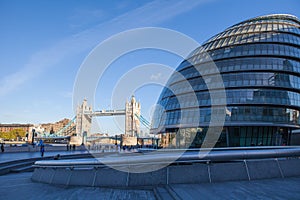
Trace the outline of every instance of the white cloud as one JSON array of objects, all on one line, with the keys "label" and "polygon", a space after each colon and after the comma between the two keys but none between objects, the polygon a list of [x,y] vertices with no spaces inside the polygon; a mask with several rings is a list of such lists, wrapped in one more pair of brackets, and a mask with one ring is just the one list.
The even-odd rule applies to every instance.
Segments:
[{"label": "white cloud", "polygon": [[[22,85],[33,78],[40,75],[47,69],[57,64],[67,57],[74,56],[81,52],[92,48],[104,39],[118,32],[133,28],[144,26],[154,26],[177,15],[188,11],[200,4],[207,2],[207,0],[201,1],[197,0],[189,1],[169,1],[161,2],[160,0],[156,0],[136,9],[114,18],[104,23],[102,23],[84,31],[80,32],[65,39],[50,47],[35,53],[24,67],[18,71],[7,76],[0,81],[0,97],[18,89]],[[100,14],[97,10],[96,14]]]}]

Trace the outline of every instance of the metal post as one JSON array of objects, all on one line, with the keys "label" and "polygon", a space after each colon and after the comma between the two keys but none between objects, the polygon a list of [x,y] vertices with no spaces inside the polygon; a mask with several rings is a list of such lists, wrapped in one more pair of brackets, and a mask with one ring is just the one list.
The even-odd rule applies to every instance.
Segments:
[{"label": "metal post", "polygon": [[35,129],[32,129],[32,145],[34,145],[34,141],[35,133]]},{"label": "metal post", "polygon": [[229,146],[229,136],[228,127],[225,127],[226,135],[226,142],[228,148]]},{"label": "metal post", "polygon": [[120,137],[120,150],[123,146],[123,139],[122,138],[123,134],[121,134]]},{"label": "metal post", "polygon": [[292,129],[290,128],[288,128],[288,139],[287,144],[288,146],[291,145]]}]

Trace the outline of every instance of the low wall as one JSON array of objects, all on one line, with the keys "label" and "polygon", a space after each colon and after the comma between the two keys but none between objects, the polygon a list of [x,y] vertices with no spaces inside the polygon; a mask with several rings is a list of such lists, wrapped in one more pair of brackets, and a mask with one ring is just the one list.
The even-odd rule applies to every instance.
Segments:
[{"label": "low wall", "polygon": [[101,186],[112,187],[151,186],[160,185],[212,182],[252,180],[274,178],[282,178],[294,176],[300,176],[300,147],[269,147],[267,148],[254,148],[216,149],[209,151],[204,149],[182,151],[176,150],[159,151],[148,153],[129,153],[117,156],[99,157],[93,159],[83,160],[77,160],[37,161],[35,164],[35,170],[31,180],[45,183],[67,185]]},{"label": "low wall", "polygon": [[[152,186],[174,184],[187,184],[210,183],[214,182],[252,180],[272,178],[282,178],[294,176],[300,176],[300,159],[296,158],[290,159],[283,158],[279,159],[244,160],[240,161],[215,163],[205,162],[176,163],[152,172],[142,173],[133,173],[121,171],[103,165],[99,166],[88,165],[82,166],[71,166],[67,167],[57,166],[51,166],[47,167],[43,166],[36,166],[35,170],[32,176],[32,180],[38,182],[63,185],[68,186],[92,186],[119,187]],[[133,166],[128,166],[132,171]],[[148,163],[146,167],[150,167]],[[137,166],[142,168],[142,165]]]}]

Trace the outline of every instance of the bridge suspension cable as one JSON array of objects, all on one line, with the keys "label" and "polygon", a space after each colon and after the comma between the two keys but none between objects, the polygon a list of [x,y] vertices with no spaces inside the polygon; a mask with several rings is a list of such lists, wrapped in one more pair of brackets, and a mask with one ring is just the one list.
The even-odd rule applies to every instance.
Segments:
[{"label": "bridge suspension cable", "polygon": [[61,129],[58,131],[57,131],[56,135],[60,135],[69,128],[76,119],[76,115],[74,118],[73,116],[73,119],[69,121],[69,123]]},{"label": "bridge suspension cable", "polygon": [[139,115],[135,113],[135,115],[146,128],[149,129],[151,128],[151,126],[150,122],[141,115]]}]

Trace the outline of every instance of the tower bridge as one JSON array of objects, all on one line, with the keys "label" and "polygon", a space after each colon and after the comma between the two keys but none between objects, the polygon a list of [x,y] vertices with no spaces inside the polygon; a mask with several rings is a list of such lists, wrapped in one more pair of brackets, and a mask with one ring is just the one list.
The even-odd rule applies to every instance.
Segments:
[{"label": "tower bridge", "polygon": [[[109,110],[105,110],[93,111],[91,106],[88,106],[87,101],[88,100],[84,99],[83,103],[77,107],[76,118],[76,132],[77,140],[81,140],[85,137],[90,136],[90,132],[92,120],[93,117],[114,116],[118,116],[121,115],[125,116],[125,135],[133,137],[138,135],[140,132],[140,119],[143,119],[143,123],[145,120],[144,118],[140,118],[141,114],[140,109],[141,111],[141,106],[139,102],[138,103],[133,95],[132,96],[130,100],[131,101],[126,101],[125,105],[125,109]],[[77,143],[82,143],[78,141],[77,141]]]},{"label": "tower bridge", "polygon": [[[93,117],[118,116],[125,116],[125,135],[131,137],[135,137],[139,135],[140,131],[140,123],[142,123],[146,128],[150,129],[150,124],[141,114],[141,105],[139,101],[138,103],[132,94],[130,101],[126,101],[125,105],[125,109],[105,110],[101,110],[93,111],[92,106],[88,106],[87,99],[84,99],[82,104],[78,106],[76,112],[76,116],[65,126],[54,134],[46,134],[38,136],[37,138],[41,139],[56,138],[60,138],[71,137],[71,142],[79,144],[84,143],[83,138],[90,137],[90,133],[92,122]],[[75,135],[73,134],[75,129]]]},{"label": "tower bridge", "polygon": [[125,105],[125,109],[109,110],[107,110],[93,111],[91,106],[88,106],[87,101],[88,100],[84,99],[83,103],[77,107],[76,116],[76,134],[81,134],[85,133],[85,131],[88,135],[90,132],[92,117],[112,116],[116,116],[121,115],[125,116],[125,134],[132,136],[134,136],[140,133],[140,120],[138,116],[142,115],[140,114],[141,106],[139,102],[138,103],[133,95],[128,103],[128,101],[126,101]]}]

